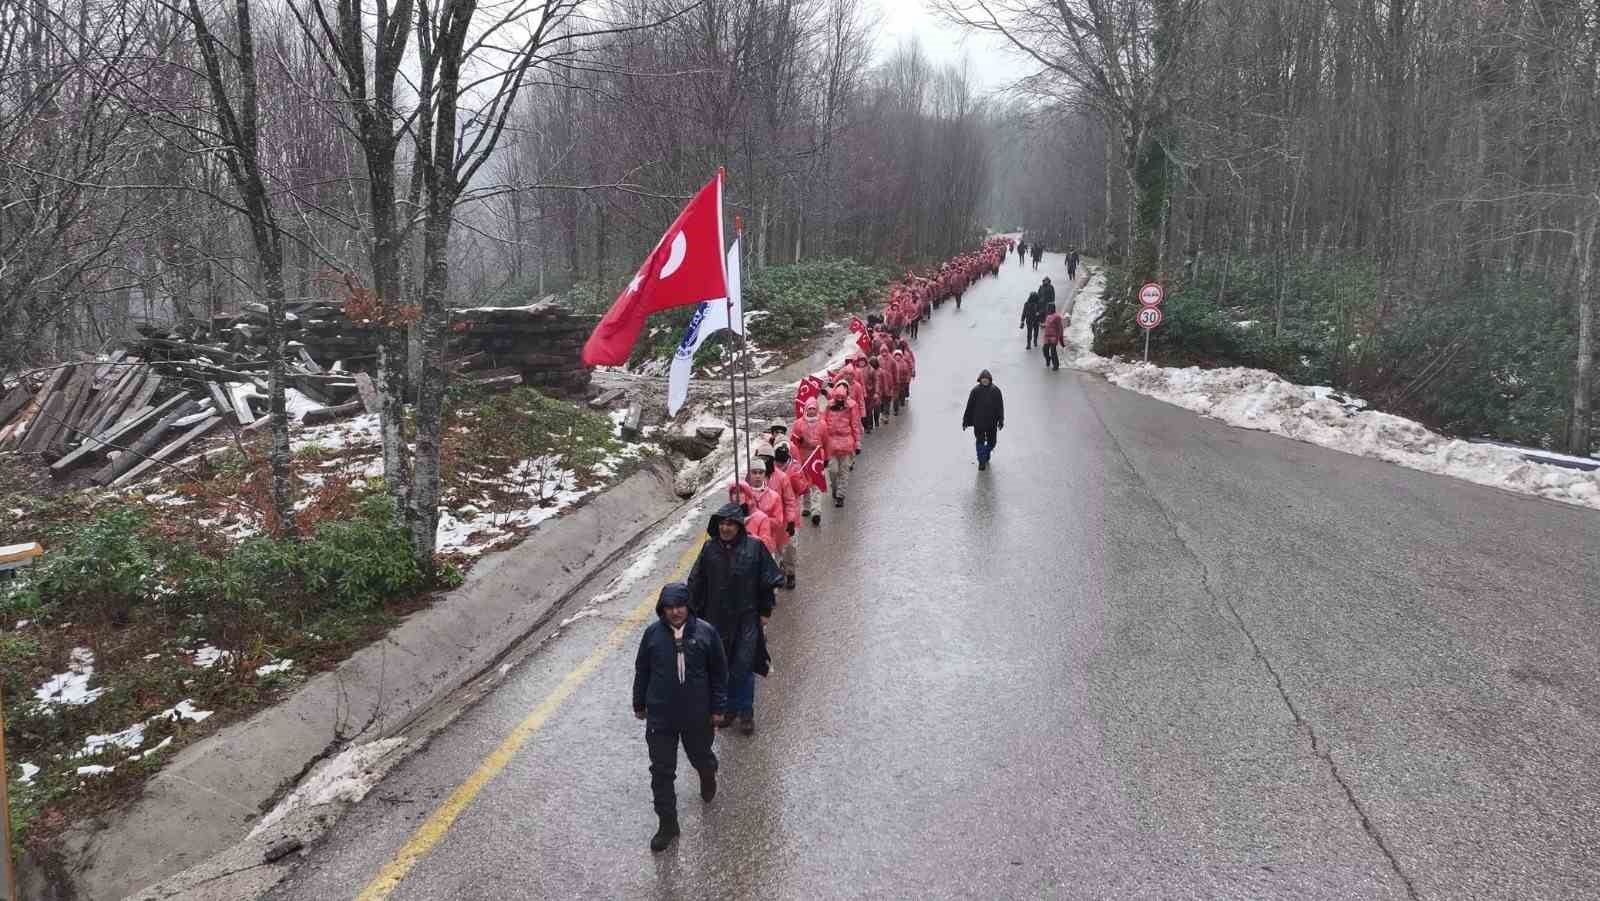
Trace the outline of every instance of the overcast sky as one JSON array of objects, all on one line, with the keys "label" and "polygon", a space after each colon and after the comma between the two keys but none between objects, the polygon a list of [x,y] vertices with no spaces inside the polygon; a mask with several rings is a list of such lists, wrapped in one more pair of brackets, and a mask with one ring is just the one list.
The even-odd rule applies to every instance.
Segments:
[{"label": "overcast sky", "polygon": [[997,36],[973,33],[946,22],[928,9],[924,0],[875,0],[881,12],[881,27],[878,54],[881,60],[901,41],[914,37],[919,39],[926,54],[937,64],[959,63],[964,56],[970,61],[976,87],[983,92],[1009,82],[1026,70],[1026,64]]}]

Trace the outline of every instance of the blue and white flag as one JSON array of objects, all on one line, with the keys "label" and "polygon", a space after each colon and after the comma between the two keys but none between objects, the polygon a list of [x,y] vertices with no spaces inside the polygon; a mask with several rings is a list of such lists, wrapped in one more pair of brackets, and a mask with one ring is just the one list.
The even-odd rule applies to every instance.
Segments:
[{"label": "blue and white flag", "polygon": [[727,254],[727,277],[728,297],[699,303],[672,360],[669,374],[668,397],[669,415],[676,415],[686,399],[696,353],[708,338],[726,328],[737,334],[743,335],[741,277],[739,243],[737,238]]}]

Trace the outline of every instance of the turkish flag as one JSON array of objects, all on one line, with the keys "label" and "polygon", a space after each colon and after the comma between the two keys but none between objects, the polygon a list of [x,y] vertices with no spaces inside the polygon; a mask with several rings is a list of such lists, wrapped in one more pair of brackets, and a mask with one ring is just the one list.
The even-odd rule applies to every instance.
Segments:
[{"label": "turkish flag", "polygon": [[820,491],[827,492],[828,488],[826,472],[826,462],[823,456],[822,449],[818,447],[812,451],[802,466],[803,471],[811,483]]},{"label": "turkish flag", "polygon": [[581,359],[586,366],[625,364],[649,314],[666,309],[726,298],[728,293],[723,246],[721,205],[722,177],[721,171],[686,205],[586,342]]},{"label": "turkish flag", "polygon": [[810,400],[818,397],[822,389],[822,381],[814,376],[808,376],[799,383],[795,399],[795,418],[802,416],[806,403]]},{"label": "turkish flag", "polygon": [[856,341],[857,345],[863,353],[871,353],[871,338],[864,332],[857,335]]}]

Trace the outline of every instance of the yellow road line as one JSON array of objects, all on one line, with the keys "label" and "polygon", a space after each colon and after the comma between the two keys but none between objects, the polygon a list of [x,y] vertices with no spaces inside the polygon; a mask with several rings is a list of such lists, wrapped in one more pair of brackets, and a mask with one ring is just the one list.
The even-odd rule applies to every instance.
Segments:
[{"label": "yellow road line", "polygon": [[[652,595],[627,615],[593,652],[563,678],[559,684],[480,764],[476,769],[426,821],[419,826],[405,843],[358,896],[358,901],[385,901],[413,869],[445,836],[455,821],[470,805],[488,783],[501,773],[523,746],[540,731],[568,698],[616,651],[637,634],[640,627],[655,610],[656,598]],[[680,581],[685,578],[702,543],[694,540],[679,560],[669,581]]]}]

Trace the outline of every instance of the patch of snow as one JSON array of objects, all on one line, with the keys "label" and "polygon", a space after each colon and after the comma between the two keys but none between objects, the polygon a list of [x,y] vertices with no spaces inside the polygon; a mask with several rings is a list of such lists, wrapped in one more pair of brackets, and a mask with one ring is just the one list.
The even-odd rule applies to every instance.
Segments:
[{"label": "patch of snow", "polygon": [[381,758],[405,743],[405,738],[397,737],[348,748],[320,768],[298,786],[259,822],[248,837],[255,838],[295,810],[338,802],[357,804],[378,783],[382,774],[372,769]]},{"label": "patch of snow", "polygon": [[191,699],[185,699],[175,706],[159,713],[155,717],[183,720],[199,723],[213,715],[213,711],[199,710],[195,708]]},{"label": "patch of snow", "polygon": [[154,653],[145,655],[141,658],[146,662],[155,660],[160,658],[162,655],[158,653]]},{"label": "patch of snow", "polygon": [[316,402],[295,388],[285,387],[286,412],[291,422],[299,422],[307,411],[321,409],[323,405]]},{"label": "patch of snow", "polygon": [[1321,386],[1297,386],[1268,371],[1242,368],[1203,370],[1196,368],[1174,369],[1110,359],[1092,353],[1090,325],[1099,314],[1105,282],[1103,273],[1097,273],[1081,292],[1083,309],[1070,322],[1063,362],[1077,369],[1103,374],[1112,383],[1241,428],[1265,431],[1339,451],[1512,491],[1600,510],[1600,471],[1588,472],[1529,461],[1520,450],[1447,438],[1411,420],[1367,409],[1365,402]]},{"label": "patch of snow", "polygon": [[172,744],[173,739],[169,736],[153,747],[138,754],[132,755],[128,758],[131,762],[141,760],[163,750]]},{"label": "patch of snow", "polygon": [[255,671],[256,677],[265,677],[285,672],[292,668],[294,664],[293,659],[283,659],[258,667]]},{"label": "patch of snow", "polygon": [[76,773],[80,776],[95,776],[109,774],[115,772],[115,767],[111,766],[95,765],[86,765],[77,768]]},{"label": "patch of snow", "polygon": [[328,451],[338,451],[354,446],[381,445],[381,430],[380,417],[375,414],[362,414],[349,419],[300,429],[291,438],[292,449],[297,452],[307,447],[314,445]]},{"label": "patch of snow", "polygon": [[580,620],[600,615],[600,610],[587,606],[576,613],[560,622],[558,628],[563,629]]},{"label": "patch of snow", "polygon": [[24,619],[17,621],[13,631],[19,631],[25,628],[31,624],[31,620]]},{"label": "patch of snow", "polygon": [[21,772],[21,776],[18,780],[20,784],[31,784],[35,776],[40,772],[40,768],[29,763],[19,761],[19,765]]},{"label": "patch of snow", "polygon": [[89,689],[88,684],[94,673],[94,653],[91,649],[79,647],[70,652],[68,672],[53,676],[34,692],[36,700],[47,707],[62,706],[82,706],[95,701],[106,692],[105,688]]},{"label": "patch of snow", "polygon": [[138,748],[143,744],[147,723],[138,723],[118,733],[88,736],[83,746],[74,756],[80,757],[91,756],[107,748],[115,747],[130,750]]},{"label": "patch of snow", "polygon": [[208,644],[204,644],[193,652],[193,662],[195,666],[202,668],[209,669],[221,664],[226,664],[232,661],[234,655],[230,652],[224,651]]}]

